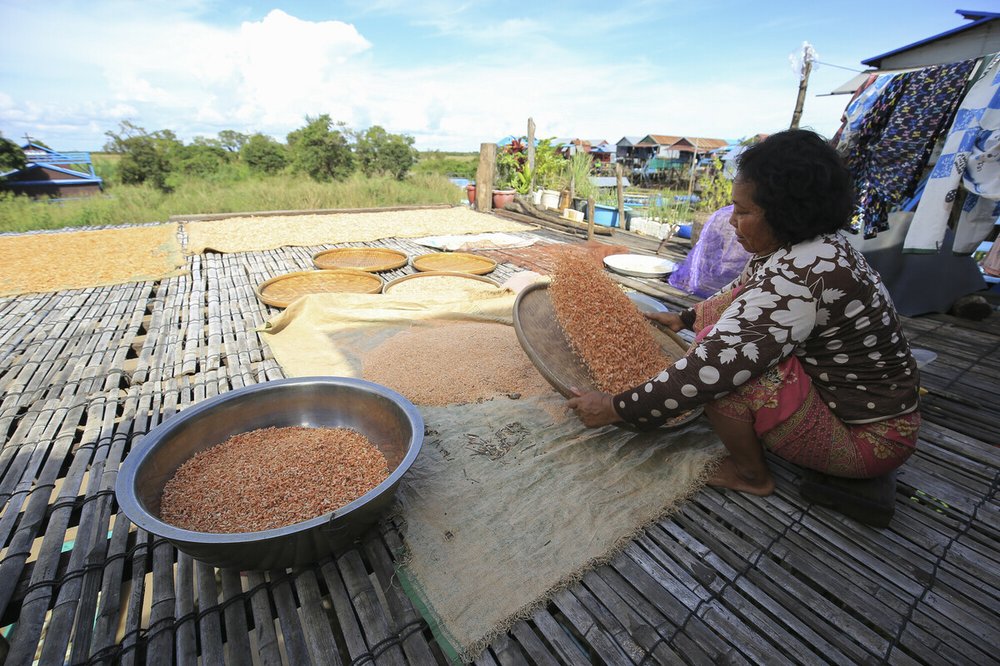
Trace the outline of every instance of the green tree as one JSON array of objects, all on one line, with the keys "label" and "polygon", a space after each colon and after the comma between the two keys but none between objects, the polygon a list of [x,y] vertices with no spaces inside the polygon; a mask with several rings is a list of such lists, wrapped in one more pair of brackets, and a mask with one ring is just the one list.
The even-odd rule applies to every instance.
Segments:
[{"label": "green tree", "polygon": [[118,134],[111,131],[104,132],[108,139],[104,150],[123,154],[119,163],[119,175],[123,184],[138,184],[149,182],[161,191],[168,192],[173,189],[168,183],[168,177],[174,169],[174,164],[179,161],[184,147],[171,130],[161,130],[151,133],[127,120],[121,122]]},{"label": "green tree", "polygon": [[732,182],[724,176],[724,165],[718,156],[712,156],[712,167],[700,178],[699,182],[701,189],[699,208],[708,211],[715,211],[732,203]]},{"label": "green tree", "polygon": [[223,130],[218,133],[218,140],[220,145],[227,151],[235,153],[239,153],[251,137],[247,134],[241,133],[234,130]]},{"label": "green tree", "polygon": [[21,148],[15,143],[3,137],[0,132],[0,173],[24,168],[26,164],[25,156]]},{"label": "green tree", "polygon": [[363,173],[369,176],[383,174],[390,174],[398,180],[403,180],[416,161],[417,154],[413,146],[414,141],[413,137],[388,133],[384,128],[376,125],[371,127],[362,134],[358,134],[356,143],[355,154]]},{"label": "green tree", "polygon": [[119,130],[117,133],[109,130],[104,133],[108,138],[103,149],[105,152],[118,153],[123,153],[127,152],[127,145],[126,143],[129,139],[141,136],[146,136],[147,132],[142,128],[136,125],[129,120],[124,120],[119,122]]},{"label": "green tree", "polygon": [[231,154],[219,145],[212,145],[205,143],[198,143],[196,138],[196,142],[190,145],[181,147],[177,161],[177,167],[181,172],[200,176],[206,176],[220,172],[229,161]]},{"label": "green tree", "polygon": [[272,138],[261,133],[257,133],[249,137],[240,150],[240,157],[251,170],[261,173],[273,174],[282,170],[288,163],[287,149],[281,144]]},{"label": "green tree", "polygon": [[201,136],[195,136],[189,145],[214,147],[216,148],[225,149],[220,140],[216,138]]},{"label": "green tree", "polygon": [[161,191],[168,192],[172,189],[167,182],[167,178],[172,170],[169,160],[166,155],[153,139],[147,136],[128,138],[127,148],[119,163],[119,175],[123,184],[138,184],[149,182]]},{"label": "green tree", "polygon": [[341,180],[347,177],[354,169],[354,158],[348,138],[341,123],[334,129],[329,115],[323,114],[316,118],[306,117],[307,125],[288,134],[287,139],[293,169],[306,174],[318,181]]}]

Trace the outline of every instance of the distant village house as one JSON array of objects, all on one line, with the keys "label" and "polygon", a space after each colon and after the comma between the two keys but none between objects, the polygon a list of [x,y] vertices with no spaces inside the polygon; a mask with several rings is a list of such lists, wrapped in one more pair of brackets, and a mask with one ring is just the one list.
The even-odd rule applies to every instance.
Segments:
[{"label": "distant village house", "polygon": [[34,197],[69,198],[89,196],[103,192],[103,180],[96,175],[89,152],[59,152],[30,141],[21,148],[25,154],[26,164],[24,168],[0,174],[0,189]]}]

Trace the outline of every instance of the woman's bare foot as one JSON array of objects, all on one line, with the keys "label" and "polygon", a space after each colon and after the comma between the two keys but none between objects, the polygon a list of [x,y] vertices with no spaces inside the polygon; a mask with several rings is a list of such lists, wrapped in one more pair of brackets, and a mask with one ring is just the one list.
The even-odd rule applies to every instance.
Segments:
[{"label": "woman's bare foot", "polygon": [[707,481],[708,485],[730,489],[759,496],[767,496],[773,493],[775,486],[773,478],[765,466],[764,474],[749,478],[740,473],[731,457],[727,456],[721,462],[715,471]]}]

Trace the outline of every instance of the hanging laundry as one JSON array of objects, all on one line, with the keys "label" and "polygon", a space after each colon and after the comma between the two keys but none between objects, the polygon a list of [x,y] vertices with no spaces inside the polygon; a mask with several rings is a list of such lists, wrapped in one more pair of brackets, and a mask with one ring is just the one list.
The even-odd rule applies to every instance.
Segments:
[{"label": "hanging laundry", "polygon": [[982,240],[987,237],[1000,214],[1000,116],[1000,56],[995,56],[980,77],[961,101],[940,156],[932,171],[904,242],[903,252],[936,252],[940,247],[961,184],[968,192],[957,222],[953,251],[958,254],[971,254]]},{"label": "hanging laundry", "polygon": [[864,119],[880,95],[897,74],[870,74],[853,95],[842,116],[842,124],[833,138],[832,142],[843,155],[853,151],[852,146],[857,142],[857,133],[861,126]]},{"label": "hanging laundry", "polygon": [[945,130],[945,124],[958,102],[976,61],[972,60],[931,67],[894,76],[876,98],[860,123],[844,155],[847,165],[855,179],[856,209],[851,228],[869,238],[886,229],[888,213],[912,193],[937,139]]}]

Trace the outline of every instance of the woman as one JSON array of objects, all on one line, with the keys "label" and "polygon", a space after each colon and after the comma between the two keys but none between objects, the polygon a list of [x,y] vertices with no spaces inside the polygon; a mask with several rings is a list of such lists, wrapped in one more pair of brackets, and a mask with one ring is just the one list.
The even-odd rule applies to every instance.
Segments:
[{"label": "woman", "polygon": [[890,299],[878,276],[839,231],[847,225],[852,211],[851,179],[837,152],[814,132],[791,129],[772,136],[742,153],[733,187],[734,211],[730,221],[741,244],[752,256],[740,277],[713,297],[684,312],[651,316],[674,331],[688,328],[698,332],[690,353],[649,381],[614,396],[596,391],[578,395],[567,402],[584,424],[591,428],[623,420],[641,427],[654,427],[680,413],[702,404],[712,426],[728,451],[709,484],[763,496],[773,492],[774,482],[764,457],[764,448],[793,463],[835,476],[864,479],[884,475],[902,464],[914,450],[919,426],[917,368]]}]

